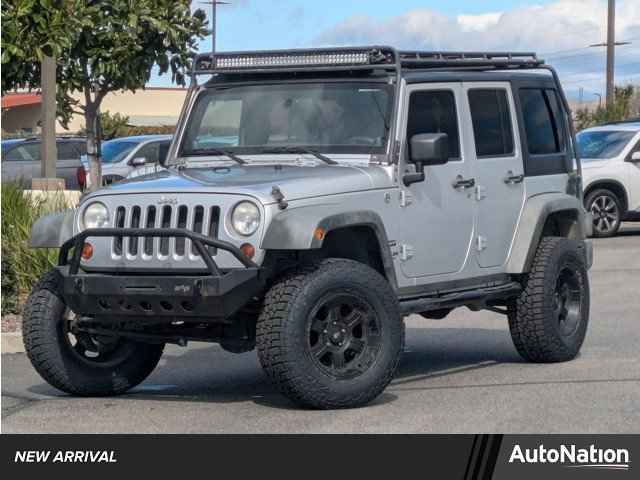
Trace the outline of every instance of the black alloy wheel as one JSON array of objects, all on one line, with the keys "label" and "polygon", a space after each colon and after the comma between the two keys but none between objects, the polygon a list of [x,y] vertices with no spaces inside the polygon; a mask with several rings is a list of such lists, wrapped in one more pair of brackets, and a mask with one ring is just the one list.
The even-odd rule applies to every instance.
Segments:
[{"label": "black alloy wheel", "polygon": [[376,359],[381,346],[380,327],[380,322],[374,309],[365,299],[353,294],[334,293],[328,294],[317,303],[310,316],[309,323],[309,351],[314,362],[318,368],[334,378],[339,379],[353,378],[362,374],[372,366]]}]

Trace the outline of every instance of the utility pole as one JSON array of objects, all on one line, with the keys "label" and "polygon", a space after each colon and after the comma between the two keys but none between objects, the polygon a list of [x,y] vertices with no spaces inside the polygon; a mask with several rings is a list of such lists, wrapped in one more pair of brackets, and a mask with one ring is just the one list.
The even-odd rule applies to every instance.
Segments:
[{"label": "utility pole", "polygon": [[607,33],[607,56],[606,91],[606,104],[608,108],[612,107],[614,103],[614,87],[615,49],[615,0],[608,0],[608,10]]},{"label": "utility pole", "polygon": [[616,42],[615,31],[615,15],[616,7],[615,0],[608,0],[607,33],[607,39],[606,43],[602,43],[590,45],[590,47],[606,47],[607,51],[606,80],[606,105],[608,108],[614,105],[615,98],[615,80],[614,76],[615,70],[615,47],[630,44],[630,42]]},{"label": "utility pole", "polygon": [[41,115],[41,143],[40,147],[41,167],[41,178],[36,178],[32,179],[32,190],[59,190],[65,188],[64,180],[56,178],[57,173],[56,169],[57,155],[55,127],[56,129],[56,59],[44,56],[41,62],[41,84],[42,92]]}]

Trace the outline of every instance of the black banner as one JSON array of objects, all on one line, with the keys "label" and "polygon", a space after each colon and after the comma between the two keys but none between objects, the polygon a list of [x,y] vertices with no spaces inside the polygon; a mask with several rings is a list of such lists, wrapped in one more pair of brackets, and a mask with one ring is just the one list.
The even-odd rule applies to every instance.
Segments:
[{"label": "black banner", "polygon": [[369,435],[261,436],[213,435],[191,436],[179,435],[4,435],[0,437],[1,451],[1,471],[18,475],[44,473],[64,475],[68,478],[97,474],[132,476],[132,472],[143,472],[144,477],[200,474],[209,471],[211,475],[232,475],[243,479],[251,475],[270,476],[335,476],[342,478],[357,473],[358,478],[369,476],[394,478],[422,473],[425,478],[473,480],[508,479],[637,478],[633,469],[633,457],[640,449],[640,436],[596,436],[402,435],[375,436]]}]

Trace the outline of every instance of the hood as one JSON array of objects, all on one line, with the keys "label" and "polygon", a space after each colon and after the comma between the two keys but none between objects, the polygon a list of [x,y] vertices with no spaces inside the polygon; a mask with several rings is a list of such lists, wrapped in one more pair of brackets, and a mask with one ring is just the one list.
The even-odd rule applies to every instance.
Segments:
[{"label": "hood", "polygon": [[199,168],[172,169],[128,179],[96,192],[92,196],[119,194],[144,193],[210,193],[247,195],[255,197],[265,204],[276,203],[271,193],[273,187],[278,186],[287,201],[305,198],[392,187],[391,178],[383,166],[350,166],[346,165],[328,166],[302,166],[277,164],[279,165],[252,165]]},{"label": "hood", "polygon": [[595,169],[605,167],[612,159],[591,159],[585,158],[587,159],[581,159],[581,166],[583,170]]}]

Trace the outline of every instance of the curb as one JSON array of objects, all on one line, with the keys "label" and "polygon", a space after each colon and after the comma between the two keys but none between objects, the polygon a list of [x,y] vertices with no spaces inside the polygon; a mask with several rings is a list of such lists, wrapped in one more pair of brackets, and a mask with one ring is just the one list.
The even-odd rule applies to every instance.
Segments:
[{"label": "curb", "polygon": [[1,345],[0,354],[7,354],[24,353],[25,351],[21,332],[2,332],[0,335]]}]

